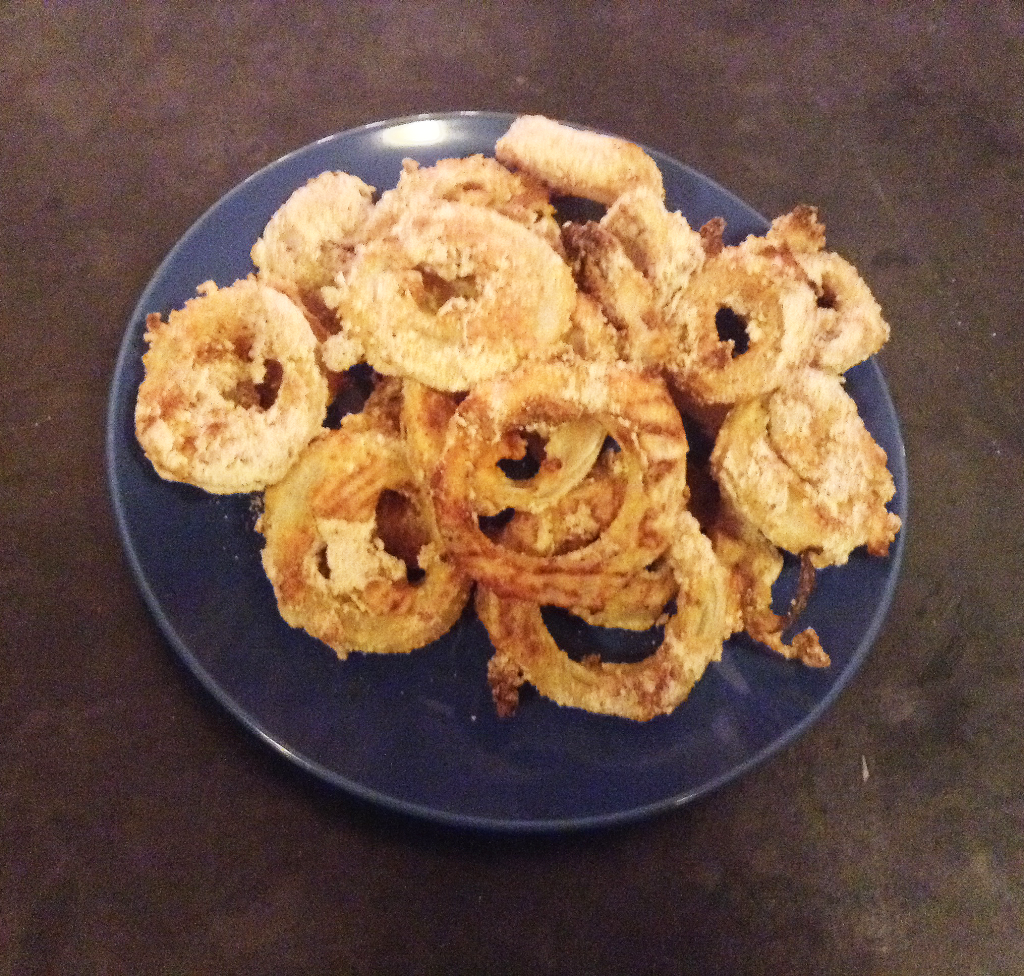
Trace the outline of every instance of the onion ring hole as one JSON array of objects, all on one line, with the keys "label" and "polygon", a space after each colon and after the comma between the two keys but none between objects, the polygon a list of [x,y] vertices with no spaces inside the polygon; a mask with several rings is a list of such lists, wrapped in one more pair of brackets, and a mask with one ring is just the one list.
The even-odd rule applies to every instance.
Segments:
[{"label": "onion ring hole", "polygon": [[[383,542],[385,551],[405,564],[408,584],[415,586],[424,580],[426,573],[418,564],[419,550],[430,541],[429,534],[423,525],[415,505],[404,495],[391,489],[384,489],[378,499],[375,512],[378,538]],[[327,549],[325,544],[317,554],[317,569],[324,579],[330,579],[331,573],[327,557]]]},{"label": "onion ring hole", "polygon": [[378,498],[376,509],[377,535],[383,543],[386,552],[402,561],[406,567],[407,580],[410,585],[416,585],[422,582],[426,574],[418,563],[418,555],[421,549],[430,542],[430,536],[414,502],[399,492],[385,488]]},{"label": "onion ring hole", "polygon": [[715,315],[715,324],[718,336],[721,342],[733,342],[732,357],[736,358],[746,352],[749,347],[749,335],[747,329],[747,320],[741,315],[728,306],[723,306],[718,309]]},{"label": "onion ring hole", "polygon": [[479,298],[482,292],[480,285],[475,276],[458,277],[453,279],[446,278],[430,268],[423,266],[417,266],[413,269],[419,275],[421,287],[416,289],[413,296],[418,307],[424,312],[432,315],[437,314],[444,305],[453,298],[460,298],[470,300]]},{"label": "onion ring hole", "polygon": [[[592,625],[566,609],[553,606],[542,606],[541,615],[548,630],[558,647],[572,660],[581,663],[587,659],[596,656],[604,663],[634,663],[642,661],[657,651],[664,639],[664,625],[657,625],[647,630],[637,631]],[[674,599],[665,609],[666,616],[675,612]]]},{"label": "onion ring hole", "polygon": [[255,384],[250,377],[243,378],[224,394],[225,398],[243,409],[258,409],[266,412],[272,407],[277,398],[283,379],[283,365],[275,359],[269,359],[264,362],[264,380]]},{"label": "onion ring hole", "polygon": [[[540,470],[547,456],[545,439],[536,432],[518,432],[525,446],[522,456],[512,456],[498,460],[497,465],[510,480],[524,481],[534,477]],[[607,435],[601,448],[601,453],[608,451],[618,452],[620,448],[615,439]],[[557,459],[553,459],[555,464],[559,463]]]},{"label": "onion ring hole", "polygon": [[819,308],[828,309],[836,309],[838,300],[838,294],[834,286],[828,281],[823,279],[822,286],[822,293],[816,298],[816,303]]}]

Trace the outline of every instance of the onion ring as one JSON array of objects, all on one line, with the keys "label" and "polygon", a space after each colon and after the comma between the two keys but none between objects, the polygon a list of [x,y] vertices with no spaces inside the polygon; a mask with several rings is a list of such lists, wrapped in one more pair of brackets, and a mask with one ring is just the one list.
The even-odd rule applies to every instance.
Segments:
[{"label": "onion ring", "polygon": [[890,329],[870,289],[854,266],[836,253],[825,250],[825,226],[820,222],[817,208],[800,204],[792,211],[775,219],[764,238],[749,237],[743,246],[768,254],[779,250],[792,255],[810,282],[817,296],[818,314],[809,365],[840,374],[877,352],[888,341]]},{"label": "onion ring", "polygon": [[658,316],[653,287],[631,260],[618,238],[597,222],[565,224],[562,232],[566,253],[581,293],[591,296],[618,334],[618,344],[623,360],[644,364],[657,362],[668,354],[665,345],[668,338]]},{"label": "onion ring", "polygon": [[[683,395],[699,406],[727,406],[767,394],[780,385],[790,370],[807,360],[816,322],[815,295],[796,263],[738,247],[728,247],[707,261],[692,277],[688,287],[671,306],[669,324],[678,344],[667,369]],[[741,326],[742,335],[723,339],[720,335],[723,320]]]},{"label": "onion ring", "polygon": [[556,250],[560,250],[560,232],[547,189],[541,182],[525,173],[513,173],[494,159],[478,154],[462,158],[443,159],[431,166],[424,167],[410,159],[403,160],[402,173],[396,186],[381,196],[365,234],[366,239],[383,234],[407,212],[442,201],[461,203],[492,209],[515,221],[542,238]]},{"label": "onion ring", "polygon": [[694,519],[685,512],[679,518],[670,556],[678,584],[677,609],[665,625],[664,638],[656,652],[638,663],[602,663],[595,655],[576,662],[557,646],[544,624],[540,604],[502,597],[485,587],[477,587],[476,610],[496,649],[488,667],[488,678],[499,715],[510,716],[518,704],[519,686],[528,681],[542,694],[559,704],[640,721],[671,712],[685,699],[711,662],[720,659],[727,628],[725,620],[725,573]]},{"label": "onion ring", "polygon": [[884,451],[873,439],[858,414],[856,404],[843,389],[840,377],[807,367],[795,373],[785,387],[764,398],[740,405],[731,410],[719,433],[711,457],[711,466],[721,490],[730,503],[775,545],[798,555],[808,551],[815,567],[845,564],[854,549],[864,544],[871,555],[885,555],[900,526],[900,518],[885,508],[896,491]]},{"label": "onion ring", "polygon": [[590,131],[580,130],[541,116],[519,116],[495,145],[495,157],[505,166],[524,171],[541,180],[556,193],[581,197],[607,205],[612,203],[625,192],[638,186],[647,187],[664,198],[662,175],[655,161],[638,146],[623,139]]},{"label": "onion ring", "polygon": [[879,351],[889,339],[889,327],[870,289],[853,265],[832,251],[797,256],[798,261],[812,282],[818,295],[818,321],[810,365],[840,374]]},{"label": "onion ring", "polygon": [[639,187],[620,196],[601,219],[600,224],[620,241],[631,261],[652,284],[657,302],[663,306],[669,305],[678,293],[686,288],[692,276],[704,263],[705,251],[700,233],[692,229],[680,212],[668,212],[660,195],[645,187]]},{"label": "onion ring", "polygon": [[209,281],[198,287],[199,295],[169,315],[165,323],[155,312],[146,317],[148,350],[143,357],[146,375],[140,386],[135,414],[136,436],[160,477],[185,482],[219,495],[260,490],[283,476],[300,452],[321,428],[327,409],[328,383],[317,362],[317,341],[301,309],[282,293],[254,280],[244,279],[222,289]]},{"label": "onion ring", "polygon": [[[442,552],[429,502],[409,468],[401,439],[386,429],[375,429],[373,421],[356,414],[345,417],[339,429],[326,432],[309,446],[286,477],[266,491],[263,513],[256,527],[266,538],[261,560],[276,594],[280,614],[291,626],[302,628],[345,658],[349,652],[405,653],[441,637],[460,616],[472,584]],[[404,560],[388,552],[377,519],[384,498],[403,514],[404,549],[412,548],[423,579],[413,583]]]},{"label": "onion ring", "polygon": [[260,278],[280,287],[291,285],[319,318],[324,306],[318,294],[320,287],[333,283],[336,277],[351,261],[356,243],[373,210],[372,196],[375,189],[349,173],[328,171],[318,175],[293,192],[273,215],[251,250],[251,257]]},{"label": "onion ring", "polygon": [[[467,573],[502,595],[569,607],[599,610],[628,578],[656,560],[669,546],[677,512],[686,504],[686,440],[682,422],[662,381],[627,367],[579,363],[533,363],[476,387],[464,400],[449,425],[447,438],[432,484],[438,523],[447,548]],[[584,418],[599,422],[619,446],[625,481],[622,504],[606,530],[588,546],[548,557],[503,548],[481,529],[479,514],[493,514],[485,499],[477,498],[478,475],[503,457],[510,433],[544,430]]]},{"label": "onion ring", "polygon": [[324,288],[324,299],[338,312],[347,334],[363,346],[367,362],[381,373],[408,376],[434,388],[450,392],[467,389],[475,383],[510,369],[529,354],[541,355],[567,333],[576,296],[571,273],[560,257],[540,238],[500,213],[466,204],[440,203],[405,214],[386,235],[361,246],[350,272],[337,288]]}]

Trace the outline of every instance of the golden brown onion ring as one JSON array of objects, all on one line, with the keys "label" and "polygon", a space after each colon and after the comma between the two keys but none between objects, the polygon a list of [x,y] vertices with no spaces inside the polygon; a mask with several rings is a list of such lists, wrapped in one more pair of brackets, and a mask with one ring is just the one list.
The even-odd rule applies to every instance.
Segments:
[{"label": "golden brown onion ring", "polygon": [[323,289],[324,300],[339,313],[346,333],[365,350],[366,360],[381,373],[411,377],[431,387],[450,392],[467,389],[475,383],[512,368],[527,355],[541,355],[556,344],[569,329],[576,288],[567,265],[543,240],[500,213],[467,204],[441,203],[408,212],[387,234],[362,246],[350,271],[336,288]]},{"label": "golden brown onion ring", "polygon": [[[756,398],[778,387],[791,369],[807,360],[816,322],[816,296],[795,261],[754,252],[740,247],[728,247],[707,261],[691,279],[687,290],[678,294],[667,315],[677,344],[667,368],[680,391],[698,406],[726,406]],[[721,338],[722,318],[743,329],[743,336]]]},{"label": "golden brown onion ring", "polygon": [[797,256],[798,261],[813,284],[818,295],[818,320],[810,364],[838,374],[863,361],[880,350],[889,339],[889,327],[869,287],[853,265],[832,251]]},{"label": "golden brown onion ring", "polygon": [[[657,559],[669,546],[677,512],[686,502],[685,466],[686,440],[680,418],[662,381],[627,367],[578,363],[533,363],[477,386],[463,401],[449,425],[446,444],[432,482],[438,522],[447,547],[467,573],[502,595],[570,607],[599,610],[628,578]],[[589,545],[548,557],[506,549],[480,529],[479,514],[492,514],[487,498],[478,498],[478,474],[504,457],[511,438],[583,419],[597,421],[619,446],[625,488],[619,509],[606,530]]]},{"label": "golden brown onion ring", "polygon": [[[292,626],[303,629],[332,648],[343,659],[351,651],[401,654],[440,638],[455,622],[468,598],[471,583],[443,553],[428,500],[409,468],[401,439],[386,429],[374,429],[371,419],[351,414],[337,430],[327,431],[310,445],[286,477],[266,491],[263,514],[256,528],[265,536],[262,563],[274,589],[282,617]],[[397,534],[406,559],[413,555],[423,576],[418,582],[410,581],[407,563],[387,550],[378,516],[383,507],[392,519],[400,519]]]},{"label": "golden brown onion ring", "polygon": [[652,284],[656,301],[662,306],[670,304],[678,293],[686,288],[692,276],[704,264],[705,252],[700,233],[692,229],[680,212],[669,212],[660,195],[645,187],[639,187],[620,196],[602,218],[600,224],[618,239],[632,262]]},{"label": "golden brown onion ring", "polygon": [[809,365],[840,374],[877,352],[888,341],[889,327],[870,289],[854,266],[836,253],[825,250],[825,229],[814,206],[800,205],[790,212],[775,219],[764,238],[751,236],[744,243],[744,248],[766,254],[780,254],[792,256],[809,280],[816,294],[818,308]]},{"label": "golden brown onion ring", "polygon": [[498,714],[509,716],[516,708],[520,686],[527,681],[558,704],[640,721],[673,711],[688,695],[711,662],[720,658],[727,627],[725,620],[725,574],[692,516],[682,513],[670,555],[678,586],[677,609],[666,624],[662,643],[653,654],[638,663],[603,663],[595,654],[576,662],[557,646],[547,629],[538,603],[500,597],[487,587],[477,587],[476,609],[496,649],[487,671]]},{"label": "golden brown onion ring", "polygon": [[442,201],[466,204],[492,209],[517,222],[542,238],[556,250],[560,249],[559,228],[547,189],[541,182],[524,173],[513,173],[492,158],[477,154],[463,158],[444,159],[426,168],[410,158],[403,161],[403,171],[395,188],[384,193],[377,205],[365,234],[366,239],[386,233],[405,213]]},{"label": "golden brown onion ring", "polygon": [[375,189],[353,175],[329,171],[318,175],[293,192],[271,218],[250,253],[260,277],[271,282],[279,281],[293,284],[303,296],[315,296],[322,286],[331,284],[351,259],[354,246],[373,210],[372,196]]},{"label": "golden brown onion ring", "polygon": [[786,386],[763,398],[734,407],[721,427],[711,458],[711,467],[725,498],[775,545],[796,554],[808,552],[817,567],[844,564],[854,549],[864,544],[872,555],[885,555],[900,526],[900,518],[885,508],[896,491],[884,451],[873,439],[858,414],[856,404],[844,390],[839,376],[807,368],[795,372]]},{"label": "golden brown onion ring", "polygon": [[162,321],[157,313],[148,315],[146,339],[150,347],[143,357],[146,375],[139,389],[135,415],[137,439],[162,478],[192,484],[216,494],[257,491],[281,478],[307,443],[320,430],[327,410],[328,384],[317,362],[315,337],[302,311],[286,295],[248,278],[223,289],[208,281],[199,287],[200,294]]},{"label": "golden brown onion ring", "polygon": [[539,116],[519,116],[495,145],[495,154],[499,162],[514,169],[524,171],[539,179],[556,193],[581,197],[608,205],[630,189],[643,185],[664,198],[662,176],[655,161],[638,146],[620,138],[579,129]]},{"label": "golden brown onion ring", "polygon": [[630,259],[623,245],[614,234],[595,221],[584,223],[566,223],[562,230],[564,246],[580,291],[597,302],[603,314],[618,334],[618,347],[622,359],[641,364],[655,363],[667,356],[666,345],[669,337],[661,326],[652,285]]}]

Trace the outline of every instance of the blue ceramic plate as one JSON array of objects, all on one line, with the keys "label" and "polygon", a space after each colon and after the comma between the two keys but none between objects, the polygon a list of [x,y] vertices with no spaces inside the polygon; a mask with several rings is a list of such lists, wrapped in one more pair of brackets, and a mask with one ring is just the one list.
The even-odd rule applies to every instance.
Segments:
[{"label": "blue ceramic plate", "polygon": [[[404,156],[429,164],[440,158],[490,151],[513,117],[494,113],[452,113],[382,122],[328,137],[281,159],[245,180],[202,216],[167,256],[139,300],[120,350],[108,405],[107,456],[110,490],[123,543],[144,599],[175,652],[218,701],[253,733],[324,782],[388,808],[450,824],[508,831],[556,831],[631,821],[686,803],[750,770],[815,722],[855,672],[875,639],[890,603],[903,551],[903,533],[886,560],[855,555],[846,567],[824,570],[803,622],[816,628],[834,663],[828,670],[806,669],[737,639],[731,643],[676,713],[642,724],[565,709],[532,694],[510,721],[496,719],[485,676],[491,648],[481,624],[468,612],[447,637],[407,657],[356,655],[340,663],[326,647],[282,622],[260,562],[260,546],[249,496],[218,497],[158,478],[134,438],[133,411],[142,369],[144,315],[181,307],[204,279],[226,285],[252,271],[248,253],[270,216],[295,188],[326,168],[350,171],[381,190],[396,184]],[[663,170],[668,205],[697,227],[715,215],[727,218],[727,243],[766,229],[765,219],[709,179],[658,152],[651,152]],[[887,452],[897,487],[895,511],[906,519],[907,467],[897,418],[879,367],[871,360],[848,373],[848,386],[868,427]]]}]

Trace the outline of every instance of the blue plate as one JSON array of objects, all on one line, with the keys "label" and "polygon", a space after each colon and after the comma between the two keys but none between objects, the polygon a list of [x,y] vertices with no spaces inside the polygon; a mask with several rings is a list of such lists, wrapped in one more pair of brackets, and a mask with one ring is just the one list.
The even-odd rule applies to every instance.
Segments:
[{"label": "blue plate", "polygon": [[[677,712],[643,724],[561,708],[533,694],[511,720],[497,720],[486,681],[490,641],[470,611],[443,640],[405,657],[358,655],[339,663],[329,649],[282,622],[262,566],[250,496],[216,496],[159,479],[135,442],[133,412],[142,370],[144,316],[181,307],[204,279],[226,285],[252,271],[248,253],[271,215],[296,187],[326,168],[350,171],[381,190],[395,185],[405,156],[429,164],[440,158],[490,151],[514,116],[473,112],[413,117],[377,123],[322,139],[275,162],[234,188],[195,223],[164,260],[139,300],[121,347],[110,395],[107,436],[109,487],[123,543],[143,597],[176,654],[220,703],[247,728],[305,770],[337,788],[388,808],[449,824],[506,831],[533,832],[576,829],[635,820],[690,802],[755,767],[818,720],[867,655],[892,599],[906,536],[901,533],[886,560],[855,554],[846,567],[824,570],[802,623],[814,626],[834,663],[821,671],[790,663],[743,640],[733,640]],[[767,228],[764,218],[705,176],[653,150],[664,176],[667,202],[697,227],[714,216],[726,217],[728,244]],[[873,359],[849,371],[847,385],[869,429],[888,454],[897,489],[893,510],[907,520],[907,472],[899,424],[881,371]]]}]

